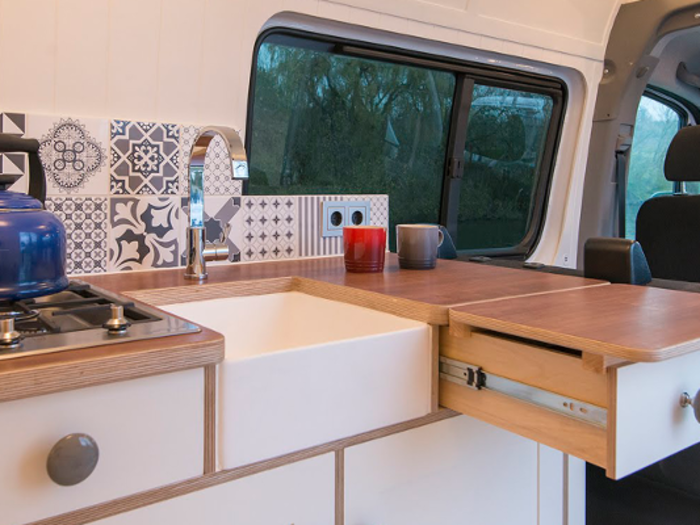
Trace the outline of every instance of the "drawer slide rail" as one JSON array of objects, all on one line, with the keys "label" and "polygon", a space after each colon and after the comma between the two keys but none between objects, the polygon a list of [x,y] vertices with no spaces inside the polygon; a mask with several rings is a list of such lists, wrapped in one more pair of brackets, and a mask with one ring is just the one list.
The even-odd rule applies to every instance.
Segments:
[{"label": "drawer slide rail", "polygon": [[489,390],[586,422],[604,428],[607,424],[607,410],[598,406],[558,394],[500,376],[485,372],[481,367],[440,356],[440,378],[476,390]]}]

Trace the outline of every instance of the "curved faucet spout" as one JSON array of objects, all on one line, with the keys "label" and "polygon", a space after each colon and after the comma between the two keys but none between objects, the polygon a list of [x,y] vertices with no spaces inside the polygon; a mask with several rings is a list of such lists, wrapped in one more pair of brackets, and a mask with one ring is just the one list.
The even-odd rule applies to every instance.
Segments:
[{"label": "curved faucet spout", "polygon": [[248,179],[248,167],[245,149],[238,133],[231,128],[218,126],[209,126],[201,129],[194,142],[190,152],[188,164],[189,190],[189,220],[187,230],[187,265],[185,273],[185,278],[203,280],[207,278],[206,265],[206,260],[222,260],[228,257],[228,249],[225,242],[225,238],[220,239],[218,243],[207,243],[204,222],[204,173],[206,153],[213,139],[217,136],[221,137],[231,162],[233,179]]}]

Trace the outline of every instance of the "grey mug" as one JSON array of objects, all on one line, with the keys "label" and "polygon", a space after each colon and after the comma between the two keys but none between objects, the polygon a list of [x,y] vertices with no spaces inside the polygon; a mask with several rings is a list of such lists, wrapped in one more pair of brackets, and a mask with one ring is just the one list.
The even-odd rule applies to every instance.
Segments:
[{"label": "grey mug", "polygon": [[437,225],[415,224],[401,224],[396,226],[397,238],[397,253],[400,267],[406,269],[431,269],[436,267],[438,248],[444,241],[444,236]]}]

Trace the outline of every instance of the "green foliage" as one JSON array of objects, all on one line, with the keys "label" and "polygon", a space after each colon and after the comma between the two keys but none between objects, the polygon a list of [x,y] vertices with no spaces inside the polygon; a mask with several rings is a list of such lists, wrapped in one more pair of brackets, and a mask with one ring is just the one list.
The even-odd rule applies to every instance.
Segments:
[{"label": "green foliage", "polygon": [[456,245],[462,249],[497,248],[517,245],[527,232],[532,214],[536,187],[540,174],[540,165],[553,105],[552,97],[527,92],[482,85],[476,85],[474,89],[472,107],[469,119],[465,149],[465,173],[461,191],[459,214],[459,234]]},{"label": "green foliage", "polygon": [[258,61],[251,154],[251,192],[263,194],[386,193],[390,195],[390,224],[409,222],[437,222],[450,113],[456,78],[449,73],[273,44],[262,44]]},{"label": "green foliage", "polygon": [[[438,222],[444,168],[456,78],[453,73],[332,53],[327,50],[266,42],[261,46],[257,63],[250,158],[251,174],[249,189],[253,194],[286,194],[387,193],[390,197],[390,229],[392,246],[394,225],[403,222]],[[460,229],[458,249],[516,245],[527,230],[543,143],[551,114],[551,97],[480,85],[475,87],[465,152],[466,166],[459,211]]]}]

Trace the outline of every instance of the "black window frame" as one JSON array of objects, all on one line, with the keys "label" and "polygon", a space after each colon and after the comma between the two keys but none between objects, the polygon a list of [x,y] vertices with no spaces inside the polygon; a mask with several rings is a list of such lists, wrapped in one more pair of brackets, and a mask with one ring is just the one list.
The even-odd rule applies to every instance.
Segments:
[{"label": "black window frame", "polygon": [[[252,132],[258,59],[260,48],[272,36],[277,44],[291,43],[332,53],[412,66],[422,67],[455,73],[456,82],[443,173],[443,185],[439,213],[439,221],[452,235],[456,234],[461,182],[464,175],[463,156],[469,112],[462,114],[462,110],[471,106],[472,89],[475,84],[518,90],[550,96],[553,102],[550,121],[546,136],[540,169],[535,190],[534,204],[528,230],[518,246],[469,250],[458,250],[460,255],[479,255],[527,258],[538,244],[543,229],[568,100],[568,90],[565,82],[560,78],[426,53],[406,49],[293,28],[273,27],[262,32],[255,41],[248,93],[245,144],[246,149],[252,157]],[[244,180],[243,193],[248,194],[249,182]]]}]

